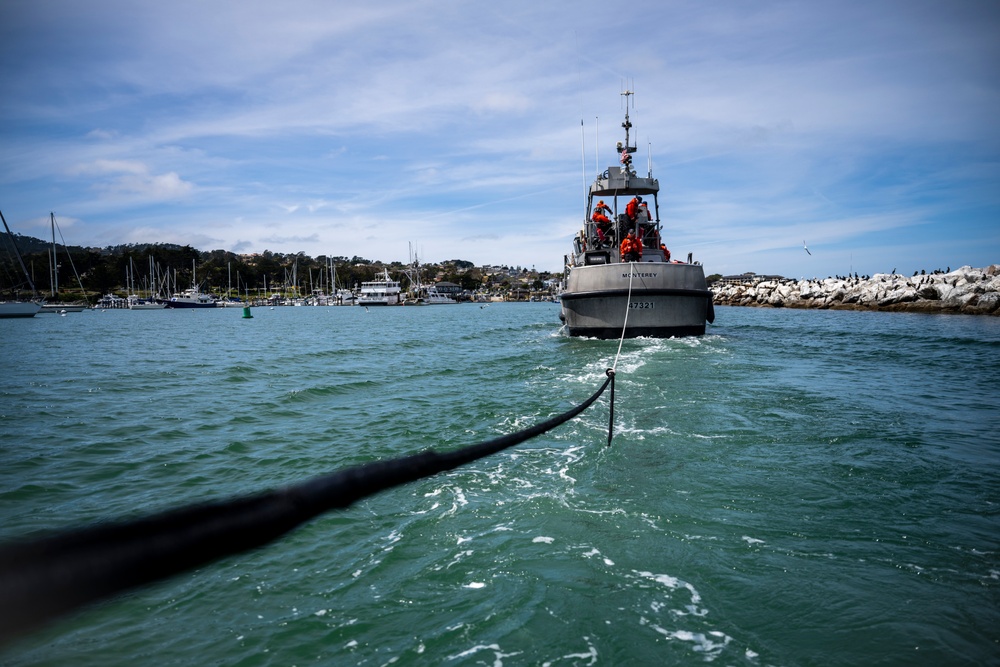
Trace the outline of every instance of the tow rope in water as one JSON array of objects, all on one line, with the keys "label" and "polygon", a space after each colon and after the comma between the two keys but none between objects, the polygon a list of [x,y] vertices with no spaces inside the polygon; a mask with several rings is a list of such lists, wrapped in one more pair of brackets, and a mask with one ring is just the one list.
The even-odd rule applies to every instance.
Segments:
[{"label": "tow rope in water", "polygon": [[623,326],[618,348],[614,361],[611,368],[607,369],[607,374],[610,379],[611,386],[610,393],[610,411],[608,435],[607,446],[610,448],[613,436],[614,414],[614,381],[616,370],[627,328],[627,323],[631,300],[632,283],[634,275],[634,262],[630,262],[629,280],[629,284],[623,321]]},{"label": "tow rope in water", "polygon": [[577,407],[530,428],[450,452],[440,453],[430,450],[406,457],[366,464],[316,478],[286,488],[238,498],[184,507],[144,518],[59,533],[31,541],[0,546],[0,645],[79,607],[116,594],[270,542],[325,511],[345,508],[367,496],[467,464],[536,437],[579,415],[601,396],[610,383],[613,391],[614,370],[607,369],[607,380],[593,395]]}]

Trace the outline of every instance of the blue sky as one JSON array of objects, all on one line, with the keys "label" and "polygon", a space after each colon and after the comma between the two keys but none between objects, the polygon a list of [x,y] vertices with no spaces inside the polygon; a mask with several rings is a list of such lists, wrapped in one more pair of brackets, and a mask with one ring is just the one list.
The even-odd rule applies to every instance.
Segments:
[{"label": "blue sky", "polygon": [[558,271],[584,213],[584,183],[614,161],[613,144],[621,138],[623,80],[637,90],[632,115],[640,149],[636,162],[644,171],[649,153],[660,188],[666,243],[677,257],[691,252],[712,273],[777,273],[791,277],[983,266],[1000,260],[1000,4],[992,1],[744,2],[608,2],[300,1],[7,0],[0,4],[0,208],[16,232],[48,238],[48,213],[53,210],[69,244],[98,246],[137,242],[174,242],[209,250],[297,252],[407,261],[412,241],[426,262],[458,259]]}]

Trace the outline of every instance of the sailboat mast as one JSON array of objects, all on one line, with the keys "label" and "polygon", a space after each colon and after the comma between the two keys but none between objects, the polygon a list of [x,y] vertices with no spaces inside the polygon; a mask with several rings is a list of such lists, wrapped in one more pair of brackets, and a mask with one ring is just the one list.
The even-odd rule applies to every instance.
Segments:
[{"label": "sailboat mast", "polygon": [[33,295],[37,296],[37,291],[17,246],[14,237],[1,212],[0,213],[0,217],[13,247],[24,275],[28,283],[32,290]]},{"label": "sailboat mast", "polygon": [[50,211],[50,220],[52,240],[50,267],[51,276],[50,285],[53,298],[58,291],[58,271],[56,246],[55,227],[54,213]]}]

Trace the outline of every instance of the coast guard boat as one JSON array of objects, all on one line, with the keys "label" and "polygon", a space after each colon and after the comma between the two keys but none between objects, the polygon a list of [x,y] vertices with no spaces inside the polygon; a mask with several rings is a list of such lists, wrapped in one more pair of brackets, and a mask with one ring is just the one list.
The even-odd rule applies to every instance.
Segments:
[{"label": "coast guard boat", "polygon": [[[589,188],[584,226],[573,240],[572,253],[564,257],[565,269],[560,300],[562,305],[560,316],[570,335],[599,338],[696,336],[705,334],[706,324],[714,321],[713,294],[708,290],[703,267],[689,256],[686,262],[671,261],[669,251],[662,242],[658,203],[659,184],[650,171],[644,176],[638,176],[632,165],[632,155],[637,150],[630,142],[629,99],[633,91],[622,92],[625,97],[625,142],[616,144],[621,165],[611,166],[596,178]],[[643,197],[652,198],[652,209]]]}]

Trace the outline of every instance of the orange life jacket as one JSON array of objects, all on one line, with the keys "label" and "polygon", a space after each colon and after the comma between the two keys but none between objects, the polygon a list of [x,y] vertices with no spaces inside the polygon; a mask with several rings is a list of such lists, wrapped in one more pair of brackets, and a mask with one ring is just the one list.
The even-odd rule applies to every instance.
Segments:
[{"label": "orange life jacket", "polygon": [[634,198],[626,205],[626,214],[630,220],[635,221],[638,211],[638,202]]},{"label": "orange life jacket", "polygon": [[627,237],[621,242],[620,252],[623,257],[630,252],[638,252],[641,257],[642,246],[638,239],[634,237]]}]

